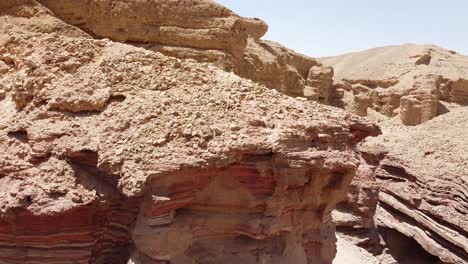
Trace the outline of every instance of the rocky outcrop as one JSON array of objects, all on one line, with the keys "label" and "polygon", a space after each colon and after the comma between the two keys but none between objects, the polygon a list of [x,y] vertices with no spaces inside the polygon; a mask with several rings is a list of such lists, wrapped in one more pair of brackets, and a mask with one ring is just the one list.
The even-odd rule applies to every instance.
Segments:
[{"label": "rocky outcrop", "polygon": [[414,126],[428,121],[438,115],[439,97],[435,91],[430,92],[417,90],[407,95],[400,98],[400,113],[399,113],[402,124],[407,125]]},{"label": "rocky outcrop", "polygon": [[[433,46],[402,45],[375,49],[331,58],[323,58],[324,64],[333,65],[335,72],[335,85],[344,90],[346,109],[355,114],[379,120],[383,129],[383,136],[369,141],[360,149],[368,166],[361,166],[355,178],[348,188],[344,200],[339,203],[333,215],[339,232],[349,240],[381,257],[383,263],[406,262],[434,263],[434,256],[443,263],[463,263],[467,261],[467,250],[465,246],[467,237],[465,220],[467,196],[465,178],[468,159],[461,147],[468,136],[466,128],[466,109],[464,79],[468,79],[467,57]],[[415,127],[404,127],[399,124]]]},{"label": "rocky outcrop", "polygon": [[304,90],[304,96],[314,101],[317,101],[322,103],[339,107],[343,107],[342,97],[343,99],[343,90],[339,88],[334,86],[333,82],[333,78],[334,72],[332,67],[325,67],[321,66],[314,66],[310,68],[306,83],[306,86]]},{"label": "rocky outcrop", "polygon": [[371,103],[371,100],[369,96],[365,94],[361,93],[356,95],[355,94],[351,108],[351,113],[352,113],[359,116],[366,117],[368,114],[368,109]]},{"label": "rocky outcrop", "polygon": [[[384,127],[383,136],[368,140],[360,149],[369,155],[375,157],[379,155],[384,157],[375,171],[375,175],[381,186],[378,206],[375,219],[379,228],[394,230],[404,236],[416,241],[428,253],[439,258],[442,263],[466,263],[468,259],[468,224],[466,216],[468,212],[468,196],[467,192],[468,158],[465,148],[465,143],[468,136],[468,108],[464,107],[429,121],[422,125],[412,128],[393,126]],[[411,255],[411,249],[399,248],[402,254]]]},{"label": "rocky outcrop", "polygon": [[324,67],[316,60],[297,53],[274,42],[259,40],[267,31],[267,25],[261,20],[240,17],[227,8],[208,0],[187,1],[183,0],[132,1],[84,0],[73,1],[63,0],[39,0],[66,22],[79,27],[93,35],[135,45],[183,59],[194,59],[200,62],[210,62],[225,70],[233,72],[238,75],[292,96],[306,96],[323,103],[341,105],[342,92],[332,85],[333,72],[331,67]]},{"label": "rocky outcrop", "polygon": [[[63,23],[35,1],[9,1],[0,3],[0,58],[2,73],[0,77],[0,223],[0,263],[188,263],[331,263],[335,253],[335,239],[331,211],[342,198],[349,183],[362,162],[356,146],[363,138],[380,132],[375,125],[334,108],[289,97],[213,66],[165,56],[159,53],[104,39],[97,40],[77,28]],[[180,12],[197,12],[203,3],[194,1],[192,8]],[[132,14],[123,13],[123,25],[131,25]],[[250,23],[240,21],[240,27],[250,32]],[[124,1],[111,1],[116,12]],[[79,1],[55,1],[69,4],[78,7]],[[100,20],[115,19],[112,11]],[[225,9],[215,5],[218,14],[225,14]],[[134,12],[145,14],[146,4]],[[200,35],[199,43],[210,43]],[[66,8],[73,14],[85,14]],[[130,29],[142,26],[136,23]]]},{"label": "rocky outcrop", "polygon": [[[418,45],[406,44],[406,45],[377,48],[361,52],[347,54],[335,57],[322,58],[322,62],[326,65],[333,66],[335,73],[334,78],[336,87],[346,92],[344,101],[347,109],[358,114],[366,114],[361,108],[366,104],[361,98],[370,97],[369,108],[374,110],[388,117],[398,116],[404,125],[418,125],[447,112],[444,103],[452,103],[466,106],[468,102],[468,57],[431,45]],[[362,95],[354,101],[356,95]]]}]

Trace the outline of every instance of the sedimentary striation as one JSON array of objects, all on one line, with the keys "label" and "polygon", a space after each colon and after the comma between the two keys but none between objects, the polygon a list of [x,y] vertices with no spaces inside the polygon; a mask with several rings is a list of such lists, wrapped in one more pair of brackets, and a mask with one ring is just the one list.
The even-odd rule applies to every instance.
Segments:
[{"label": "sedimentary striation", "polygon": [[166,55],[185,59],[189,58],[201,62],[210,62],[220,68],[292,96],[306,96],[313,100],[332,105],[341,105],[342,91],[333,86],[333,68],[324,66],[315,59],[299,54],[276,43],[259,39],[267,32],[268,26],[259,19],[243,18],[213,1],[203,0],[188,1],[182,0],[130,1],[82,0],[75,1],[60,0],[39,0],[63,20],[84,30],[92,35],[130,44],[161,52]]},{"label": "sedimentary striation", "polygon": [[[459,264],[468,262],[468,224],[466,216],[468,212],[468,195],[467,191],[468,183],[468,156],[465,149],[468,136],[468,107],[463,107],[429,121],[422,125],[415,127],[409,127],[390,125],[383,127],[383,135],[377,138],[367,140],[360,148],[366,155],[372,156],[381,161],[375,171],[375,176],[381,185],[377,210],[375,220],[378,228],[391,229],[418,242],[425,251],[439,258],[442,263],[455,263]],[[411,255],[411,249],[400,249],[405,254]]]},{"label": "sedimentary striation", "polygon": [[[0,263],[240,263],[331,263],[335,253],[335,238],[331,212],[340,200],[363,160],[355,146],[367,136],[379,134],[379,128],[367,121],[334,108],[290,97],[207,64],[171,57],[146,49],[93,37],[106,28],[106,22],[121,16],[122,26],[110,32],[123,37],[117,41],[140,41],[130,32],[142,28],[132,11],[137,3],[144,4],[135,11],[147,20],[155,10],[149,4],[174,6],[193,3],[189,9],[171,9],[167,12],[196,13],[209,7],[228,29],[225,33],[220,29],[204,30],[226,39],[216,47],[209,46],[205,49],[236,50],[228,41],[242,39],[239,35],[231,36],[231,28],[241,27],[249,37],[262,35],[253,28],[265,26],[259,21],[242,19],[210,1],[90,1],[96,5],[95,12],[79,12],[81,1],[42,1],[62,18],[65,11],[70,13],[67,21],[87,29],[87,33],[55,17],[51,11],[35,1],[7,0],[0,4]],[[170,32],[170,27],[161,26],[158,33],[151,27],[145,31],[148,38]],[[214,45],[207,35],[199,34],[193,45]],[[147,40],[162,45],[184,46],[184,42],[172,42],[168,34],[166,42]],[[202,14],[195,25],[208,28],[213,18],[206,20]],[[312,75],[326,80],[331,73],[315,69]],[[100,5],[112,6],[111,13],[102,13]],[[164,14],[154,17],[165,23]],[[101,22],[87,25],[98,18]]]},{"label": "sedimentary striation", "polygon": [[348,109],[354,113],[363,116],[367,114],[365,109],[370,108],[388,117],[398,116],[403,125],[418,125],[447,112],[447,103],[468,106],[468,57],[433,45],[420,45],[406,44],[406,45],[375,48],[370,50],[321,59],[325,65],[333,66],[335,73],[334,78],[336,86],[345,91],[345,103]]}]

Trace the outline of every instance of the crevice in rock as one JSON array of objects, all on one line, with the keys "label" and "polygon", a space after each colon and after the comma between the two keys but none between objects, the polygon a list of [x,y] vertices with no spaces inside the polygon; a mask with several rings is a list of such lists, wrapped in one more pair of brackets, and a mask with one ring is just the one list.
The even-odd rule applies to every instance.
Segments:
[{"label": "crevice in rock", "polygon": [[[404,168],[387,165],[383,164],[382,166],[381,164],[381,168],[388,172],[388,173],[396,178],[392,178],[395,179],[399,178],[401,181],[408,180],[414,182],[418,181],[416,180],[418,179],[414,176],[408,173]],[[380,174],[376,177],[380,178]]]},{"label": "crevice in rock", "polygon": [[[379,205],[383,208],[395,218],[402,222],[413,226],[426,233],[433,241],[449,251],[456,256],[461,259],[468,259],[468,255],[465,250],[452,243],[425,226],[420,224],[404,213],[380,201],[379,200]],[[381,229],[389,229],[397,233],[401,236],[414,242],[427,254],[432,255],[426,250],[414,239],[408,237],[403,234],[397,230],[394,230],[381,225],[377,225],[380,234],[383,236]],[[433,221],[441,225],[444,225],[449,228],[453,228],[458,231],[463,235],[464,231],[457,227],[451,224],[436,218],[430,217],[432,221]],[[423,263],[441,263],[439,262],[420,262]],[[397,197],[393,197],[403,203],[403,201]],[[390,245],[386,245],[391,249],[393,247]],[[413,263],[411,262],[401,262],[404,263]],[[439,261],[439,258],[436,259]]]},{"label": "crevice in rock", "polygon": [[334,191],[332,190],[340,189],[340,187],[343,183],[343,181],[345,178],[345,173],[341,171],[334,171],[336,172],[332,172],[331,175],[330,179],[326,186],[323,188],[323,192],[326,193]]},{"label": "crevice in rock", "polygon": [[95,180],[102,188],[94,187],[98,192],[103,189],[103,193],[100,193],[102,201],[105,205],[105,209],[96,213],[94,217],[101,218],[101,230],[95,234],[96,238],[96,242],[93,246],[89,263],[94,264],[105,264],[109,263],[126,264],[130,256],[130,250],[133,244],[131,236],[131,227],[133,226],[138,214],[141,202],[139,197],[133,198],[125,198],[117,189],[118,177],[99,170],[98,165],[99,155],[97,151],[86,149],[76,152],[68,153],[67,158],[78,176],[80,171],[84,172]]},{"label": "crevice in rock", "polygon": [[395,230],[388,228],[379,227],[378,230],[382,237],[388,249],[387,253],[391,255],[400,264],[435,264],[440,263],[439,258],[430,254],[421,247],[415,240],[404,235]]},{"label": "crevice in rock", "polygon": [[92,167],[96,168],[98,163],[98,153],[95,151],[85,149],[78,152],[73,152],[69,154],[68,155],[68,156],[71,160],[72,163],[79,165],[83,165],[88,167]]},{"label": "crevice in rock", "polygon": [[7,134],[10,138],[13,138],[23,143],[28,143],[28,132],[26,130],[22,129],[14,131],[12,131]]},{"label": "crevice in rock", "polygon": [[438,116],[449,113],[450,111],[446,106],[439,102],[437,108],[437,116]]},{"label": "crevice in rock", "polygon": [[75,112],[58,109],[52,108],[54,109],[50,109],[49,111],[61,114],[68,117],[90,117],[101,114],[102,111],[101,110],[91,111],[81,111]]},{"label": "crevice in rock", "polygon": [[[429,215],[432,221],[433,221],[442,226],[448,227],[449,228],[455,230],[464,236],[468,236],[468,233],[464,230],[457,226],[441,218],[431,217],[433,216]],[[406,219],[410,219],[409,216],[384,203],[383,201],[379,200],[379,205],[386,209],[387,211],[391,211],[393,215],[394,214],[398,216]],[[415,208],[405,200],[404,200],[398,196],[392,193],[384,191],[381,191],[385,194],[390,195],[399,202],[405,205],[414,208],[412,209],[416,211],[419,210]],[[440,240],[446,241],[443,237],[441,237],[436,234],[432,234],[432,232],[431,231],[431,236],[440,238]],[[460,252],[464,252],[464,250],[459,248]],[[427,212],[422,211],[422,213],[428,214],[427,213]],[[420,229],[427,230],[427,228],[426,228],[422,228]],[[452,244],[447,241],[447,244]],[[414,221],[412,220],[407,220],[412,222]],[[415,221],[415,225],[420,225],[416,223]],[[468,255],[466,255],[467,260],[468,259]]]},{"label": "crevice in rock", "polygon": [[110,96],[110,97],[106,103],[106,106],[110,104],[116,102],[114,103],[119,103],[124,101],[126,98],[126,96],[121,94],[117,94],[119,95],[114,95]]},{"label": "crevice in rock", "polygon": [[425,54],[420,57],[419,57],[415,63],[415,65],[429,65],[432,59],[431,55],[429,54]]},{"label": "crevice in rock", "polygon": [[121,195],[117,190],[118,181],[118,177],[99,170],[98,167],[98,161],[99,157],[98,152],[88,149],[84,149],[76,152],[71,152],[67,154],[68,161],[76,172],[83,171],[92,177],[98,182],[106,186],[115,191],[115,194]]},{"label": "crevice in rock", "polygon": [[52,155],[51,153],[47,153],[47,154],[40,156],[36,156],[34,157],[29,161],[31,164],[38,165],[45,162],[50,159]]}]

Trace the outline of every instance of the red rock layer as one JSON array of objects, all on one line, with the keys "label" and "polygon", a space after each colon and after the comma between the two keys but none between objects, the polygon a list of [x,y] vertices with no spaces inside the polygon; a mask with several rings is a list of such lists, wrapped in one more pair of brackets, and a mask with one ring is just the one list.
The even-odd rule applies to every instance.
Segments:
[{"label": "red rock layer", "polygon": [[185,263],[190,260],[206,263],[219,263],[223,261],[241,261],[245,263],[258,263],[264,261],[280,260],[284,263],[327,263],[334,257],[334,228],[329,214],[356,170],[347,166],[332,168],[325,165],[326,157],[316,157],[311,161],[304,161],[299,158],[283,157],[272,154],[266,155],[244,157],[240,162],[229,167],[185,170],[156,178],[151,182],[152,190],[147,195],[133,234],[133,238],[138,252],[159,261],[168,261],[172,263]]},{"label": "red rock layer", "polygon": [[[130,263],[244,263],[331,263],[334,256],[334,230],[330,214],[360,164],[360,155],[355,146],[365,137],[380,133],[376,125],[335,108],[287,96],[213,66],[165,56],[159,53],[104,39],[98,40],[54,17],[51,12],[34,1],[0,2],[0,119],[0,216],[3,233],[0,259],[12,263],[114,263],[127,260],[124,255],[132,248]],[[129,226],[138,209],[140,197],[144,208],[138,214],[135,230]],[[126,1],[99,1],[122,4]],[[284,58],[293,62],[299,57]]]},{"label": "red rock layer", "polygon": [[93,204],[52,215],[35,215],[25,210],[19,210],[10,213],[11,217],[0,220],[0,263],[4,264],[45,263],[57,264],[74,263],[125,263],[129,253],[128,249],[131,243],[131,225],[134,221],[138,210],[138,202],[129,200],[124,203],[104,204]]}]

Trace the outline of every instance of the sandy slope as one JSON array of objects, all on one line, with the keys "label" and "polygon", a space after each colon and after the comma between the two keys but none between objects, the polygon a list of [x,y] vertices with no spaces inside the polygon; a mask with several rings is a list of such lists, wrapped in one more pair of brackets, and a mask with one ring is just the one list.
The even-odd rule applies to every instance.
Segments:
[{"label": "sandy slope", "polygon": [[375,264],[379,263],[378,259],[368,252],[361,248],[355,245],[338,234],[337,237],[337,253],[336,257],[333,262],[333,264]]}]

